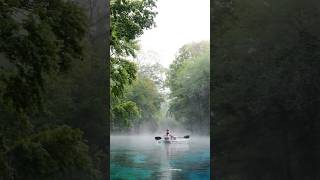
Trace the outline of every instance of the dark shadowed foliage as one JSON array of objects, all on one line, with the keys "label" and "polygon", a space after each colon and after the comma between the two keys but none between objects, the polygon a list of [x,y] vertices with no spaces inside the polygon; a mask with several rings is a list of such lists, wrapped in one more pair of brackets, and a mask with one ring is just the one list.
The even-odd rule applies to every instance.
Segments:
[{"label": "dark shadowed foliage", "polygon": [[320,17],[320,3],[316,1],[285,0],[281,1],[271,0],[262,1],[256,0],[217,0],[213,1],[212,34],[214,40],[212,49],[213,75],[213,96],[212,100],[214,116],[213,126],[214,156],[214,175],[216,179],[231,180],[299,180],[304,179],[315,180],[320,178],[319,170],[320,150],[319,140],[320,136],[319,110],[320,100],[320,60]]},{"label": "dark shadowed foliage", "polygon": [[107,174],[106,161],[108,129],[106,104],[106,97],[108,92],[106,78],[108,71],[106,60],[107,49],[106,44],[106,34],[107,22],[105,21],[107,4],[101,1],[89,1],[78,3],[74,1],[55,0],[37,1],[10,1],[5,0],[0,2],[0,121],[0,179],[8,180],[13,179],[17,180],[74,179],[80,180],[99,179],[105,179]]}]

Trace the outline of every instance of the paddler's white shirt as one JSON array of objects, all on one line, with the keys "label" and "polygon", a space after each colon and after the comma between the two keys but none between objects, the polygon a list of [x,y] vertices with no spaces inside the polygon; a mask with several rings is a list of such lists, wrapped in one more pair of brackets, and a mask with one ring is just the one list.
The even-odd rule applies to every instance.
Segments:
[{"label": "paddler's white shirt", "polygon": [[171,139],[174,139],[176,137],[170,134],[167,135],[163,136],[169,138]]}]

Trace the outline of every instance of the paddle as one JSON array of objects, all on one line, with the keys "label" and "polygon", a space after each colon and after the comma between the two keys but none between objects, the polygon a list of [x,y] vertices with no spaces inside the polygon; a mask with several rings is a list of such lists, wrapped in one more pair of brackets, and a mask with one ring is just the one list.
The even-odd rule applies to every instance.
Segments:
[{"label": "paddle", "polygon": [[155,137],[155,140],[160,140],[162,138],[160,137]]},{"label": "paddle", "polygon": [[190,137],[190,135],[186,135],[182,137],[175,137],[178,138],[182,138],[189,139]]},{"label": "paddle", "polygon": [[190,135],[186,135],[182,137],[174,137],[177,138],[182,138],[189,139],[190,137]]}]

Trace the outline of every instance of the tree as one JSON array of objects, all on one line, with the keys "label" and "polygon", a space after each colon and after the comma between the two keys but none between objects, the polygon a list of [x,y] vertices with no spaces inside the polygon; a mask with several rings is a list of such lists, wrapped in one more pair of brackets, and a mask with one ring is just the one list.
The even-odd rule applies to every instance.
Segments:
[{"label": "tree", "polygon": [[26,112],[33,108],[39,108],[41,101],[41,92],[44,82],[44,76],[52,71],[64,71],[69,69],[72,61],[81,59],[83,56],[83,38],[86,32],[86,23],[85,16],[79,7],[75,6],[73,2],[53,1],[45,3],[39,1],[31,2],[9,1],[3,1],[1,4],[1,21],[0,26],[1,32],[0,39],[0,52],[4,55],[2,59],[4,62],[1,68],[2,83],[4,84],[2,92],[4,102],[7,106],[11,106],[18,112]]},{"label": "tree", "polygon": [[111,83],[111,90],[114,95],[118,96],[121,91],[123,91],[125,84],[129,84],[135,79],[136,69],[134,63],[130,61],[130,57],[136,57],[136,52],[138,49],[138,45],[136,39],[143,34],[143,30],[151,28],[154,24],[154,18],[156,14],[153,10],[155,6],[155,0],[142,1],[138,0],[133,1],[125,0],[113,0],[110,2],[111,6],[111,40],[110,44],[111,58],[111,63],[112,67],[111,72],[111,79],[113,83]]},{"label": "tree", "polygon": [[[137,78],[131,85],[127,87],[125,92],[122,98],[117,100],[122,101],[114,106],[113,111],[114,115],[112,123],[113,123],[113,131],[118,131],[118,132],[131,130],[138,132],[141,130],[147,131],[149,129],[151,131],[156,129],[158,125],[160,109],[160,106],[163,99],[154,81],[141,74],[139,74]],[[144,127],[149,127],[147,129]]]},{"label": "tree", "polygon": [[170,97],[170,105],[169,112],[174,115],[175,119],[181,122],[190,130],[194,132],[206,134],[209,132],[208,125],[209,127],[209,86],[210,68],[209,51],[209,42],[201,42],[199,43],[189,44],[184,46],[179,50],[179,54],[171,65],[168,72],[167,83],[171,90]]},{"label": "tree", "polygon": [[163,67],[160,63],[156,63],[154,64],[148,64],[140,65],[139,70],[138,70],[140,75],[150,79],[155,83],[158,89],[163,90],[164,90],[165,86],[165,75],[167,71],[167,69]]},{"label": "tree", "polygon": [[88,145],[83,138],[83,131],[66,125],[71,123],[66,122],[64,118],[55,113],[56,121],[50,121],[47,112],[56,112],[52,109],[47,110],[49,104],[55,101],[48,102],[49,89],[49,84],[62,76],[66,77],[73,69],[74,65],[85,59],[86,46],[85,42],[87,30],[87,19],[83,10],[75,3],[68,1],[0,1],[0,52],[1,56],[0,69],[0,122],[0,164],[1,168],[0,179],[71,179],[76,178],[93,179],[97,178],[98,173],[92,162],[92,157]]},{"label": "tree", "polygon": [[126,0],[113,0],[110,2],[111,6],[111,40],[110,44],[111,62],[111,108],[112,124],[120,124],[130,126],[128,119],[122,119],[122,121],[126,123],[115,122],[115,120],[121,121],[120,117],[125,117],[138,116],[136,104],[133,102],[125,101],[124,94],[126,92],[126,88],[133,83],[137,76],[137,67],[135,63],[130,60],[136,57],[136,52],[138,48],[137,38],[142,35],[144,30],[152,28],[154,25],[154,18],[157,13],[153,11],[156,5],[154,0],[143,1],[139,0],[132,1]]},{"label": "tree", "polygon": [[152,131],[156,130],[158,126],[161,101],[162,103],[163,99],[163,98],[159,91],[158,86],[157,88],[156,82],[140,73],[137,79],[128,89],[126,96],[129,100],[135,102],[140,111],[140,116],[134,120],[134,126],[137,131],[142,130],[148,130],[144,127],[148,127],[149,130]]}]

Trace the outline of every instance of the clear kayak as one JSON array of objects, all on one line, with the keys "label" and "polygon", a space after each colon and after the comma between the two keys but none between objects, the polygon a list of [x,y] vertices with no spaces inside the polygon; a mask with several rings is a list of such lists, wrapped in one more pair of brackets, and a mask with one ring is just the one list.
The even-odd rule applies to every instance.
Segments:
[{"label": "clear kayak", "polygon": [[174,144],[184,143],[188,143],[189,141],[189,136],[185,136],[183,137],[162,137],[164,138],[159,137],[155,137],[155,139],[156,139],[158,143]]}]

